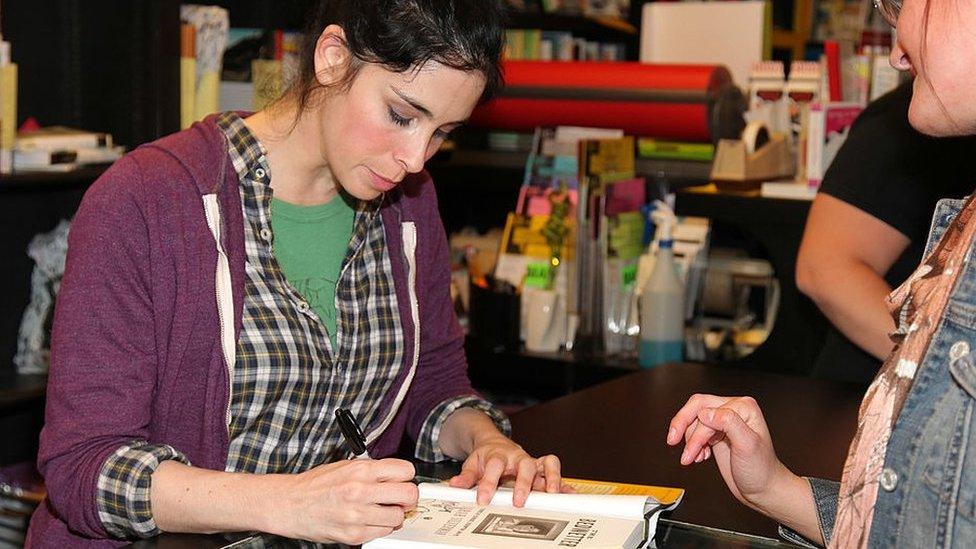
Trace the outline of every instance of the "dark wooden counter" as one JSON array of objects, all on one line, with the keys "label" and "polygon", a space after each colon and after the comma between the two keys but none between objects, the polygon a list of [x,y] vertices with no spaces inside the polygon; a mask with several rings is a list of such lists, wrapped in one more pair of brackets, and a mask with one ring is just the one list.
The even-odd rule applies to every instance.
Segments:
[{"label": "dark wooden counter", "polygon": [[720,476],[713,460],[684,468],[679,464],[680,448],[664,444],[670,418],[694,392],[754,396],[763,409],[779,458],[799,475],[839,479],[848,446],[855,430],[857,413],[863,391],[860,387],[794,376],[695,364],[673,364],[639,372],[527,409],[512,418],[515,439],[531,454],[557,453],[567,476],[686,488],[686,496],[671,518],[680,521],[776,538],[776,524],[735,501]]}]

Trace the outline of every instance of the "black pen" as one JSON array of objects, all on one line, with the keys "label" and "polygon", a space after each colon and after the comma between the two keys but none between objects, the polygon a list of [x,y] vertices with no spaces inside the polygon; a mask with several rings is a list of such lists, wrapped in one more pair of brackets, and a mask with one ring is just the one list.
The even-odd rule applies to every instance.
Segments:
[{"label": "black pen", "polygon": [[356,458],[370,459],[366,446],[366,438],[356,419],[348,409],[340,408],[334,412],[343,436],[349,448]]}]

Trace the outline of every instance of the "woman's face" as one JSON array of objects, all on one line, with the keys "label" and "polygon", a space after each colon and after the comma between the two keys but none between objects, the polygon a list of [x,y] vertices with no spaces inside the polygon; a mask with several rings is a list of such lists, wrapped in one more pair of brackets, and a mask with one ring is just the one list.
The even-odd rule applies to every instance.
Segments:
[{"label": "woman's face", "polygon": [[322,138],[321,152],[335,179],[347,193],[359,199],[368,200],[394,188],[407,174],[421,171],[426,161],[437,151],[449,132],[468,119],[484,88],[485,80],[481,73],[461,71],[430,61],[418,69],[405,73],[396,73],[374,64],[364,65],[347,91],[334,93],[324,101],[318,113]]},{"label": "woman's face", "polygon": [[[897,22],[897,40],[890,57],[891,65],[900,70],[909,71],[916,75],[909,113],[909,121],[918,130],[931,135],[944,136],[976,133],[976,87],[974,79],[976,68],[976,0],[905,0]],[[925,19],[926,1],[931,2],[927,23]]]}]

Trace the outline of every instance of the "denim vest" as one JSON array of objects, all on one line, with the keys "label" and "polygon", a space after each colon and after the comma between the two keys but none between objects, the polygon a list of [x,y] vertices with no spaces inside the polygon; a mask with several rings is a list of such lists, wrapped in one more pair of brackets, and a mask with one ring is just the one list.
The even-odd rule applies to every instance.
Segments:
[{"label": "denim vest", "polygon": [[[871,547],[976,547],[976,423],[972,420],[976,407],[976,288],[976,265],[973,246],[970,242],[964,269],[950,295],[948,303],[895,425],[888,444],[869,541]],[[963,200],[941,200],[937,206],[925,252],[927,257],[964,204]]]}]

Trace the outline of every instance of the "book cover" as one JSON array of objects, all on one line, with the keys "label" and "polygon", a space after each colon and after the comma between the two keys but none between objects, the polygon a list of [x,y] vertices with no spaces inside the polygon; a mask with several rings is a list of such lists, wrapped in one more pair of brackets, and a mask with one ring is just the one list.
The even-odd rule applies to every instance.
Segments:
[{"label": "book cover", "polygon": [[6,173],[12,170],[12,156],[11,151],[14,145],[17,123],[17,89],[18,67],[15,63],[0,64],[0,173]]},{"label": "book cover", "polygon": [[823,177],[846,138],[851,127],[863,109],[861,103],[839,103],[814,103],[810,105],[810,111],[806,147],[806,172],[808,185],[812,187],[819,187]]},{"label": "book cover", "polygon": [[537,29],[528,29],[523,31],[523,48],[522,59],[527,60],[539,60],[541,56],[541,30]]},{"label": "book cover", "polygon": [[[674,507],[680,502],[681,494],[669,493],[670,499],[665,502],[656,498],[654,494],[636,492],[629,495],[614,495],[587,493],[567,494],[531,493],[522,509],[512,506],[512,491],[508,488],[499,488],[489,505],[482,507],[475,503],[476,493],[474,489],[453,488],[444,484],[421,483],[418,507],[407,513],[403,526],[389,535],[363,545],[364,549],[391,549],[421,547],[459,548],[463,547],[508,548],[515,547],[642,548],[651,540],[660,511]],[[605,491],[616,490],[607,483],[597,483],[594,488]],[[581,486],[586,486],[586,481],[579,481]]]},{"label": "book cover", "polygon": [[180,77],[180,94],[181,128],[186,129],[195,121],[196,72],[195,35],[195,29],[193,25],[184,22],[181,26]]},{"label": "book cover", "polygon": [[506,36],[504,54],[504,59],[509,60],[522,60],[524,51],[524,31],[519,29],[509,29],[504,32]]},{"label": "book cover", "polygon": [[639,138],[638,142],[638,154],[643,158],[648,158],[672,160],[682,160],[706,162],[710,162],[714,159],[715,147],[710,143],[695,143],[668,141],[650,138]]}]

